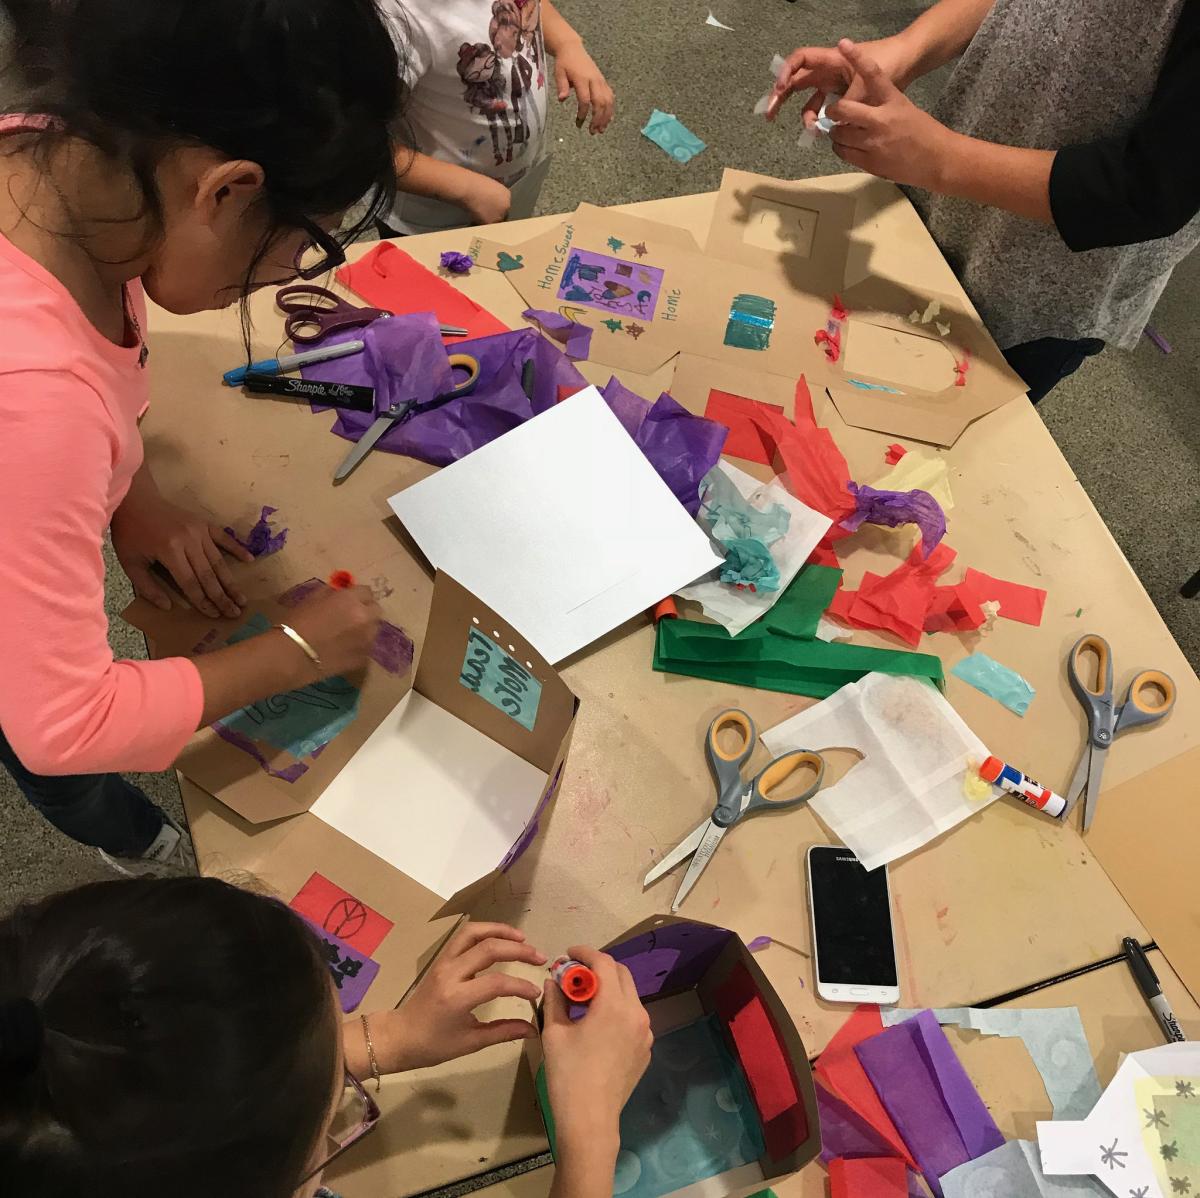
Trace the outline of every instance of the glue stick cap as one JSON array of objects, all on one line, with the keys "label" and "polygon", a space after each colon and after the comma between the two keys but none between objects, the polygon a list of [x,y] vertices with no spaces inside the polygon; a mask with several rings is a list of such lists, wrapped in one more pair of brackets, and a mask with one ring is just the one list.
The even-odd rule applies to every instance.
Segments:
[{"label": "glue stick cap", "polygon": [[1004,761],[994,756],[989,756],[979,767],[978,772],[981,778],[990,783],[995,783],[999,778],[1004,768]]},{"label": "glue stick cap", "polygon": [[598,980],[594,972],[585,965],[573,959],[564,957],[554,962],[551,968],[552,977],[568,1000],[577,1003],[588,1003],[595,997],[598,989]]}]

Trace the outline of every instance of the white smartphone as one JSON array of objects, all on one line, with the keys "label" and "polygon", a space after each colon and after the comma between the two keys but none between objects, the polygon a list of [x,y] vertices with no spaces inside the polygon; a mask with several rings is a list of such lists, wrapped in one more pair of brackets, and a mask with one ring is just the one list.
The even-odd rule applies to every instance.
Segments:
[{"label": "white smartphone", "polygon": [[868,873],[848,848],[818,845],[810,847],[807,854],[808,892],[813,931],[814,963],[818,996],[828,1001],[894,1004],[900,1000],[891,915],[890,893],[886,865]]}]

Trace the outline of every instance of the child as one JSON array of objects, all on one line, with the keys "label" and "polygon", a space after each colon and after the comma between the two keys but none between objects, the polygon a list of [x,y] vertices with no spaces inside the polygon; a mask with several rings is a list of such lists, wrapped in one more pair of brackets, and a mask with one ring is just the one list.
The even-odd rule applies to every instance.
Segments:
[{"label": "child", "polygon": [[193,605],[210,616],[238,617],[244,602],[222,556],[249,557],[218,525],[166,501],[144,462],[138,423],[149,395],[144,293],[176,314],[225,307],[255,289],[323,271],[344,260],[343,246],[326,231],[366,192],[376,213],[390,205],[394,184],[392,127],[399,109],[397,53],[372,0],[206,0],[61,0],[12,3],[18,69],[36,88],[0,129],[0,613],[0,759],[31,804],[56,826],[129,873],[189,865],[188,837],[144,794],[112,771],[168,768],[195,729],[258,699],[364,666],[380,616],[366,589],[327,593],[297,610],[290,626],[194,659],[115,661],[106,639],[101,548],[106,529],[137,592],[163,608],[171,601],[148,567],[161,563]]},{"label": "child", "polygon": [[[369,1095],[382,1075],[444,1062],[489,1045],[537,1035],[533,1025],[519,1018],[480,1023],[471,1010],[499,996],[537,1000],[539,987],[519,977],[483,971],[502,961],[543,965],[547,959],[505,924],[468,924],[459,931],[403,1006],[341,1021],[327,964],[308,926],[284,906],[212,879],[182,878],[95,883],[19,909],[0,923],[0,1176],[7,1194],[56,1198],[311,1198],[327,1164],[361,1137],[380,1116]],[[558,1126],[554,1198],[610,1198],[619,1143],[618,1116],[650,1059],[649,1020],[626,967],[587,947],[570,949],[599,975],[600,988],[584,1019],[572,1022],[558,988],[546,982],[544,1044],[548,1084]]]},{"label": "child", "polygon": [[[1092,0],[1066,5],[1047,0],[941,0],[898,35],[860,46],[844,41],[837,50],[798,49],[777,88],[775,108],[793,90],[846,91],[846,100],[832,107],[834,151],[854,166],[918,188],[911,199],[1035,402],[1109,341],[1125,349],[1135,346],[1173,269],[1200,241],[1200,153],[1191,118],[1200,94],[1200,0],[1159,0],[1132,6],[1118,0]],[[931,116],[921,111],[902,94],[909,82],[955,58],[960,59]]]},{"label": "child", "polygon": [[590,133],[603,133],[613,116],[613,93],[580,38],[548,0],[384,0],[384,11],[408,49],[405,79],[413,91],[405,123],[414,140],[415,151],[401,150],[396,159],[400,195],[381,232],[411,234],[531,216],[548,162],[543,144],[547,118],[547,51],[554,60],[554,82],[560,103],[576,91],[578,128],[590,118]]}]

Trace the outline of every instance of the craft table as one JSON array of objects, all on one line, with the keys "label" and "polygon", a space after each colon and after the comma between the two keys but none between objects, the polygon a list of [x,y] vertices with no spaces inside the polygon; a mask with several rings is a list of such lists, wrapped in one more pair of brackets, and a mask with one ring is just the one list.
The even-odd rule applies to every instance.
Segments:
[{"label": "craft table", "polygon": [[[1170,839],[1152,817],[1169,786],[1150,792],[1146,779],[1182,779],[1195,769],[1200,684],[1035,411],[1018,400],[975,423],[946,454],[955,498],[947,539],[964,565],[1050,592],[1041,628],[1000,620],[982,648],[1029,679],[1039,694],[1023,721],[950,675],[946,695],[992,751],[1063,789],[1082,745],[1083,717],[1064,676],[1066,651],[1084,631],[1101,631],[1112,643],[1120,687],[1137,667],[1156,666],[1175,676],[1180,698],[1170,721],[1121,739],[1111,752],[1105,782],[1124,796],[1119,842],[1106,838],[1113,870],[1143,881],[1135,914],[1080,834],[1004,799],[895,866],[892,873],[904,1005],[952,1005],[981,1000],[1109,956],[1124,935],[1157,936],[1194,993],[1200,995],[1200,955],[1193,917],[1176,914],[1191,879],[1166,853],[1195,840],[1195,815],[1171,792],[1192,832]],[[583,704],[561,791],[535,845],[508,874],[471,897],[472,917],[513,921],[551,955],[576,942],[606,943],[646,916],[668,910],[677,882],[674,874],[643,893],[642,875],[711,809],[712,789],[702,749],[703,732],[718,709],[739,704],[767,729],[813,701],[652,672],[653,629],[638,618],[563,665],[562,673]],[[383,584],[385,613],[420,642],[431,594],[431,575],[387,511],[386,498],[433,470],[410,459],[375,453],[336,491],[329,481],[348,444],[327,432],[334,418],[223,388],[219,376],[243,358],[236,311],[180,318],[152,313],[154,405],[144,427],[148,457],[165,492],[228,523],[249,524],[267,502],[291,531],[286,550],[239,575],[247,594],[265,596],[338,567]],[[359,1179],[350,1160],[339,1185],[349,1198],[397,1198],[536,1153],[545,1146],[517,1051],[500,1047],[474,1059],[392,1082],[385,1095],[406,1112],[374,1137],[374,1150],[396,1151],[388,1168]],[[310,816],[253,827],[184,779],[183,793],[203,871],[251,874],[287,899],[318,869],[397,923],[376,956],[383,967],[366,1006],[396,1003],[451,922],[434,897]],[[845,1017],[813,996],[802,853],[830,836],[806,809],[738,827],[680,913],[779,942],[758,957],[815,1054]],[[847,282],[871,271],[962,294],[912,208],[892,186],[858,176],[834,176],[820,184],[856,192],[858,212]],[[845,426],[824,396],[813,393],[818,421],[832,430],[858,481],[878,479],[888,436]],[[905,534],[868,527],[838,546],[850,588],[868,568],[884,574],[906,550]],[[689,230],[703,244],[714,196],[702,195],[629,205],[630,211]],[[524,305],[502,275],[478,269],[457,285],[515,328]],[[723,368],[683,364],[676,399],[699,412]],[[467,232],[406,239],[402,248],[433,269],[442,250],[467,248]],[[259,350],[275,348],[282,324],[267,292],[252,303]],[[951,666],[977,646],[974,638],[937,634],[921,645]],[[673,384],[670,366],[652,377],[621,374],[624,384],[651,398]],[[516,244],[560,216],[489,229],[489,237]],[[761,399],[786,403],[794,380],[763,379]],[[857,633],[854,643],[896,647],[882,635]],[[610,371],[584,363],[589,380],[604,383]],[[853,764],[832,753],[833,778]],[[1091,836],[1104,837],[1105,803]]]}]

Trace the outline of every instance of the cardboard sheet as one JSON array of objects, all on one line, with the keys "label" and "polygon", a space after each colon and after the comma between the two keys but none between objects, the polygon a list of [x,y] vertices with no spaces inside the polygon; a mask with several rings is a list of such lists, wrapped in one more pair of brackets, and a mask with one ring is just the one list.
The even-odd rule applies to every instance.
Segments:
[{"label": "cardboard sheet", "polygon": [[934,1194],[941,1198],[940,1177],[965,1161],[984,1155],[1004,1143],[1003,1137],[933,1015],[923,1011],[915,1017],[886,1030],[856,1046],[856,1052],[868,1076]]},{"label": "cardboard sheet", "polygon": [[855,854],[868,870],[898,859],[987,807],[998,795],[974,803],[963,797],[962,782],[971,761],[982,761],[989,752],[936,688],[914,678],[872,674],[762,734],[763,743],[776,755],[792,749],[853,748],[864,755],[839,782],[821,791],[808,805]]},{"label": "cardboard sheet", "polygon": [[813,510],[793,497],[778,479],[764,486],[731,463],[726,462],[718,467],[751,505],[761,510],[780,504],[790,516],[785,534],[768,548],[779,571],[778,586],[773,590],[742,590],[711,577],[682,588],[678,593],[681,597],[699,602],[708,616],[724,626],[734,637],[775,606],[785,593],[816,545],[828,530],[832,522],[827,516]]},{"label": "cardboard sheet", "polygon": [[470,242],[469,251],[479,267],[499,270],[530,308],[553,310],[593,329],[589,360],[650,375],[682,350],[794,377],[814,362],[813,346],[791,330],[814,327],[824,319],[825,299],[790,288],[779,278],[751,267],[729,262],[716,273],[687,232],[624,212],[583,204],[566,221],[518,245],[504,245],[479,237]]},{"label": "cardboard sheet", "polygon": [[[1057,1119],[1083,1119],[1099,1099],[1101,1092],[1091,1052],[1077,1007],[1040,1009],[995,1008],[991,1009],[967,1008],[934,1009],[933,1014],[941,1025],[951,1024],[983,1034],[1022,1039],[1041,1075]],[[881,1011],[883,1024],[891,1026],[915,1015],[918,1011],[894,1008]]]},{"label": "cardboard sheet", "polygon": [[550,662],[558,662],[717,566],[722,559],[632,441],[595,388],[588,388],[389,500],[392,508],[430,562],[451,574],[519,629]]},{"label": "cardboard sheet", "polygon": [[[840,360],[829,364],[824,377],[831,398],[846,424],[943,446],[952,446],[971,422],[1025,393],[1025,384],[1009,367],[987,331],[956,297],[911,288],[876,276],[844,291],[841,297],[849,315],[842,323]],[[941,304],[941,319],[950,325],[950,333],[943,338],[933,325],[912,325],[907,316],[914,309],[924,311],[932,300]],[[891,390],[859,386],[854,383],[878,384]]]},{"label": "cardboard sheet", "polygon": [[548,774],[414,691],[408,693],[310,809],[317,817],[446,900],[496,867],[532,818]]}]

